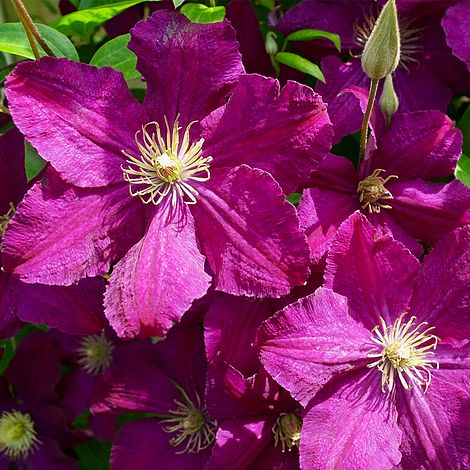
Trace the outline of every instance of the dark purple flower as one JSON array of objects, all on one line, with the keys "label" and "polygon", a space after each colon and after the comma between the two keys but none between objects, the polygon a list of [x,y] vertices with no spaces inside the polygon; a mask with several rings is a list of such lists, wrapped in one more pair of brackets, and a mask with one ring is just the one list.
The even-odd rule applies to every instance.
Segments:
[{"label": "dark purple flower", "polygon": [[114,413],[137,412],[150,413],[156,416],[126,423],[121,429],[114,442],[111,460],[113,467],[121,469],[152,468],[157,464],[163,468],[178,468],[203,469],[210,456],[217,428],[217,423],[207,410],[205,403],[205,388],[206,366],[202,329],[200,323],[183,319],[183,321],[170,330],[165,340],[154,346],[154,351],[145,357],[130,359],[125,367],[111,366],[109,370],[99,377],[94,403],[91,410],[96,413]]},{"label": "dark purple flower", "polygon": [[404,469],[427,468],[453,468],[462,470],[470,466],[470,385],[468,381],[469,367],[470,271],[470,226],[458,229],[438,244],[420,267],[418,261],[397,241],[376,231],[361,214],[356,213],[342,225],[329,254],[324,287],[281,312],[261,326],[257,339],[262,361],[270,374],[307,408],[302,430],[300,448],[302,469],[335,468],[339,469],[362,468],[389,469],[396,465]]},{"label": "dark purple flower", "polygon": [[455,228],[470,222],[470,190],[457,180],[447,183],[428,182],[434,178],[442,178],[452,175],[461,153],[462,135],[447,116],[436,111],[394,115],[390,128],[385,130],[381,116],[377,113],[377,124],[373,125],[374,131],[370,149],[358,172],[350,161],[343,157],[332,155],[328,156],[313,173],[309,184],[312,188],[305,190],[299,206],[299,217],[308,237],[314,260],[320,259],[328,248],[338,228],[345,219],[356,210],[362,210],[372,224],[383,233],[390,233],[418,256],[423,249],[415,240],[419,239],[431,246]]},{"label": "dark purple flower", "polygon": [[329,148],[331,129],[323,102],[307,87],[290,81],[281,91],[276,81],[256,75],[244,75],[233,30],[227,22],[204,25],[190,23],[183,15],[159,11],[133,29],[130,46],[138,57],[138,66],[148,85],[144,106],[135,101],[127,89],[121,75],[108,68],[100,69],[62,59],[47,58],[18,66],[7,82],[12,117],[30,142],[53,164],[42,182],[31,189],[5,235],[4,266],[27,282],[70,284],[83,277],[107,273],[112,262],[124,257],[114,266],[105,300],[107,318],[121,337],[163,335],[207,289],[211,279],[204,269],[205,258],[214,273],[216,289],[239,295],[281,296],[308,277],[308,246],[300,230],[294,207],[285,201],[283,191],[291,192],[310,174]]},{"label": "dark purple flower", "polygon": [[53,336],[41,333],[33,333],[22,341],[17,350],[15,356],[0,379],[0,469],[20,468],[25,469],[43,469],[72,470],[77,468],[76,461],[65,454],[63,450],[69,448],[83,440],[86,436],[82,431],[75,431],[69,428],[71,422],[57,402],[58,397],[56,388],[60,379],[60,369],[59,354]]},{"label": "dark purple flower", "polygon": [[448,9],[442,21],[443,28],[446,34],[447,42],[452,49],[454,54],[464,62],[466,63],[468,69],[470,70],[470,17],[469,13],[470,9],[470,0],[465,0],[458,3],[454,6]]}]

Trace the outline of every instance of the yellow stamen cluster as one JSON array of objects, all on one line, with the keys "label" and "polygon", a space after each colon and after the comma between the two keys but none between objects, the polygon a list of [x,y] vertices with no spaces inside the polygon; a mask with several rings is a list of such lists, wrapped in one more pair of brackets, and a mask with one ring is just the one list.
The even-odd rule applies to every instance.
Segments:
[{"label": "yellow stamen cluster", "polygon": [[94,335],[86,336],[82,341],[77,355],[78,359],[78,364],[88,373],[93,375],[101,373],[109,367],[113,361],[113,357],[112,353],[114,349],[114,345],[111,341],[107,339],[104,333],[100,335]]},{"label": "yellow stamen cluster", "polygon": [[368,208],[369,212],[380,213],[381,209],[391,209],[391,205],[383,204],[379,200],[389,200],[393,199],[393,195],[385,188],[385,184],[393,178],[399,178],[395,175],[391,175],[385,178],[378,176],[386,170],[380,169],[375,169],[373,173],[358,184],[357,192],[359,195],[359,199],[363,209]]},{"label": "yellow stamen cluster", "polygon": [[367,366],[371,368],[376,367],[382,372],[381,388],[384,393],[387,388],[390,393],[394,388],[396,375],[404,389],[408,391],[414,386],[423,387],[425,394],[431,381],[431,368],[439,368],[439,363],[432,358],[438,342],[438,337],[428,333],[435,328],[429,327],[420,332],[427,323],[423,322],[416,325],[416,317],[412,316],[405,324],[404,320],[405,312],[391,325],[387,325],[381,317],[381,326],[377,325],[372,331],[371,340],[382,349],[369,352],[368,357],[377,359]]},{"label": "yellow stamen cluster", "polygon": [[299,448],[300,442],[300,438],[302,426],[302,418],[294,413],[281,413],[272,429],[274,436],[274,444],[276,448],[280,441],[282,448],[282,452],[290,451],[295,447]]},{"label": "yellow stamen cluster", "polygon": [[30,453],[34,451],[40,443],[38,439],[34,424],[29,414],[16,411],[4,412],[0,416],[0,452],[4,453],[9,458],[14,460],[19,458],[26,459]]},{"label": "yellow stamen cluster", "polygon": [[135,135],[135,141],[140,154],[139,158],[122,151],[128,160],[129,166],[121,166],[125,180],[129,183],[130,195],[139,197],[143,203],[158,205],[168,196],[174,208],[181,201],[187,204],[195,204],[198,193],[196,189],[191,186],[190,181],[204,182],[210,179],[209,167],[213,157],[202,157],[203,138],[194,143],[190,143],[190,130],[194,122],[190,123],[185,130],[180,142],[180,129],[177,117],[171,129],[166,118],[166,138],[163,137],[159,124],[155,122],[146,123]]}]

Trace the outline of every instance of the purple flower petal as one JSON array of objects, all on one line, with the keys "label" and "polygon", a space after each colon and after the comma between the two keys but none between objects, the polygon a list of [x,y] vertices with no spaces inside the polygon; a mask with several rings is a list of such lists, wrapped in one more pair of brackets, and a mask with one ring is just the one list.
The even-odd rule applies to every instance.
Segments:
[{"label": "purple flower petal", "polygon": [[378,140],[376,152],[373,156],[373,168],[386,169],[388,174],[398,175],[399,181],[418,178],[425,179],[451,175],[461,154],[462,140],[461,132],[446,115],[436,111],[425,111],[406,114],[398,114],[393,116],[390,127]]},{"label": "purple flower petal", "polygon": [[144,103],[151,118],[157,120],[163,125],[163,115],[172,124],[180,113],[180,124],[184,129],[192,120],[200,120],[222,104],[243,71],[235,32],[227,21],[209,24],[201,24],[191,23],[183,14],[161,11],[155,13],[145,21],[139,22],[133,30],[129,47],[138,57],[137,67],[147,81],[147,94]]},{"label": "purple flower petal", "polygon": [[266,322],[259,328],[255,345],[260,351],[261,361],[268,372],[282,386],[291,392],[293,397],[305,406],[314,395],[333,377],[367,363],[367,349],[363,347],[369,340],[370,332],[350,316],[347,299],[325,288],[319,288],[315,293],[287,307]]},{"label": "purple flower petal", "polygon": [[12,300],[14,300],[14,294],[12,297],[12,286],[10,274],[4,272],[0,270],[0,313],[1,311],[0,320],[0,338],[10,338],[21,327],[22,323],[20,322],[15,314],[15,309]]},{"label": "purple flower petal", "polygon": [[435,334],[442,340],[449,338],[460,340],[469,339],[470,333],[470,227],[468,226],[455,231],[441,241],[424,260],[423,267],[417,278],[413,295],[410,304],[410,311],[422,321],[427,321],[430,326],[436,327]]},{"label": "purple flower petal", "polygon": [[206,140],[204,147],[205,153],[214,157],[213,168],[238,166],[243,163],[271,173],[287,193],[293,192],[299,184],[306,180],[331,148],[332,130],[325,105],[319,96],[306,86],[290,81],[280,90],[278,81],[257,75],[242,76],[229,101],[222,109],[218,109],[202,121],[202,135]]},{"label": "purple flower petal", "polygon": [[428,183],[418,179],[410,181],[396,182],[392,181],[387,187],[395,198],[390,202],[392,216],[408,233],[430,245],[434,244],[457,227],[470,223],[470,189],[457,180],[447,184],[441,183]]},{"label": "purple flower petal", "polygon": [[164,336],[173,323],[178,322],[194,300],[203,296],[209,287],[210,277],[204,271],[204,257],[199,253],[194,231],[194,222],[189,212],[184,225],[166,224],[163,209],[155,215],[145,235],[124,257],[114,268],[105,297],[105,313],[110,323],[119,336],[127,338],[138,336],[142,338],[152,336]]},{"label": "purple flower petal", "polygon": [[23,468],[39,470],[76,470],[77,466],[76,460],[64,454],[55,440],[41,436],[41,443],[38,447],[37,450],[30,455],[27,460],[27,466]]},{"label": "purple flower petal", "polygon": [[38,282],[49,284],[70,284],[86,276],[100,275],[107,272],[111,262],[123,254],[143,233],[143,205],[129,196],[126,184],[99,189],[75,188],[61,181],[55,172],[50,169],[41,183],[33,187],[20,205],[14,218],[9,224],[4,237],[3,264],[5,270],[12,271],[19,275],[22,280],[29,283]]},{"label": "purple flower petal", "polygon": [[405,469],[422,467],[425,461],[429,468],[463,470],[470,467],[470,393],[460,388],[455,382],[452,374],[448,375],[448,370],[433,370],[433,377],[430,387],[424,396],[420,390],[414,388],[409,392],[401,391],[398,397],[399,426],[403,429],[403,441],[401,447],[403,455],[401,467]]},{"label": "purple flower petal", "polygon": [[300,443],[301,467],[307,469],[334,468],[340,470],[361,469],[388,470],[400,462],[401,453],[398,449],[401,441],[401,432],[396,423],[396,413],[390,402],[380,390],[380,374],[375,370],[366,370],[350,374],[342,380],[335,382],[313,400],[309,406],[309,410],[304,418]]},{"label": "purple flower petal", "polygon": [[307,279],[309,272],[309,250],[306,239],[301,231],[294,207],[286,201],[279,186],[268,173],[243,165],[228,172],[220,169],[213,171],[210,181],[197,186],[200,196],[197,204],[191,207],[195,219],[197,232],[205,255],[215,273],[216,288],[235,295],[264,296],[278,296],[288,293],[293,286],[303,284]]},{"label": "purple flower petal", "polygon": [[470,9],[470,1],[466,0],[467,1],[462,1],[447,10],[445,15],[442,21],[442,25],[446,34],[446,39],[454,54],[467,64],[468,69],[470,70],[470,17],[468,13]]},{"label": "purple flower petal", "polygon": [[392,322],[407,309],[409,300],[411,296],[414,278],[419,267],[419,263],[403,245],[389,236],[379,236],[364,216],[356,212],[341,226],[330,249],[325,277],[325,285],[338,293],[347,297],[354,317],[370,330],[378,324],[381,316],[388,324]]},{"label": "purple flower petal", "polygon": [[98,68],[65,59],[44,58],[39,61],[26,62],[19,64],[8,78],[6,84],[10,110],[17,126],[39,152],[43,158],[51,162],[65,181],[81,187],[93,187],[102,186],[123,181],[120,165],[126,161],[121,151],[125,150],[132,153],[135,147],[134,134],[147,121],[142,107],[131,95],[121,74],[110,68]]}]

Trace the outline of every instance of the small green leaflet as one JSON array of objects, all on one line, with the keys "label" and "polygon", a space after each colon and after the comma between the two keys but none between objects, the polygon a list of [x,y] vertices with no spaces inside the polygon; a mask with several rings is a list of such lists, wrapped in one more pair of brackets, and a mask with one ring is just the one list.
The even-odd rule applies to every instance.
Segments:
[{"label": "small green leaflet", "polygon": [[174,7],[177,8],[184,3],[185,0],[172,0],[173,2]]},{"label": "small green leaflet", "polygon": [[304,29],[302,30],[296,31],[288,35],[286,38],[287,41],[307,41],[324,38],[329,40],[334,43],[335,46],[338,51],[341,51],[341,41],[339,35],[332,33],[320,30],[312,29]]},{"label": "small green leaflet", "polygon": [[[86,40],[88,40],[97,27],[130,7],[141,3],[147,0],[128,0],[106,5],[103,5],[73,12],[60,18],[50,25],[64,34],[69,35],[76,35]],[[160,1],[158,0],[149,0],[152,1]]]},{"label": "small green leaflet", "polygon": [[454,173],[456,178],[464,184],[470,188],[470,159],[467,155],[463,154],[460,159],[457,165]]},{"label": "small green leaflet", "polygon": [[317,65],[306,59],[296,54],[287,52],[280,52],[276,54],[275,58],[278,62],[288,66],[297,70],[301,72],[306,73],[323,82],[325,82],[324,76],[321,70]]},{"label": "small green leaflet", "polygon": [[109,41],[96,51],[89,64],[100,67],[109,66],[123,73],[126,80],[130,80],[140,78],[140,74],[136,69],[136,63],[137,59],[134,53],[128,49],[127,45],[130,39],[130,34],[124,34]]},{"label": "small green leaflet", "polygon": [[[8,23],[0,24],[0,51],[26,58],[31,59],[35,58],[22,24],[18,23]],[[59,57],[67,57],[75,61],[79,61],[78,53],[70,40],[58,31],[48,26],[40,24],[36,24],[39,31],[54,53]],[[39,47],[42,55],[46,55],[44,51]]]},{"label": "small green leaflet", "polygon": [[45,166],[47,162],[41,158],[34,147],[25,140],[25,169],[27,180],[30,181],[38,175],[42,170]]},{"label": "small green leaflet", "polygon": [[180,10],[188,19],[194,23],[210,23],[221,22],[225,17],[225,6],[208,7],[202,4],[192,3],[188,3],[183,6]]},{"label": "small green leaflet", "polygon": [[286,198],[287,200],[295,206],[297,207],[299,203],[302,196],[302,195],[303,194],[294,192],[294,193],[289,194]]}]

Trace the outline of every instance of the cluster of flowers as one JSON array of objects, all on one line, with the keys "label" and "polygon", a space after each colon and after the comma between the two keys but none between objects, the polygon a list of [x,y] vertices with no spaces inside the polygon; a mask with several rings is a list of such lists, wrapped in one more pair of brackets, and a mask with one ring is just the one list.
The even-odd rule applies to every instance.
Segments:
[{"label": "cluster of flowers", "polygon": [[[196,25],[177,12],[159,11],[133,27],[129,44],[148,89],[143,104],[133,97],[119,71],[51,57],[20,63],[6,80],[5,91],[15,128],[0,136],[0,234],[2,238],[2,271],[0,275],[0,335],[7,339],[27,322],[50,327],[25,336],[0,380],[0,468],[76,469],[73,446],[92,438],[112,441],[111,464],[114,469],[375,469],[469,469],[470,461],[470,189],[451,177],[462,151],[462,133],[444,112],[453,94],[470,91],[470,37],[468,31],[470,1],[398,0],[402,59],[393,77],[400,110],[387,120],[374,103],[370,121],[371,134],[363,158],[357,163],[330,152],[345,136],[359,130],[368,98],[369,81],[357,56],[372,32],[376,2],[304,0],[281,17],[275,28],[285,34],[301,29],[319,29],[340,34],[347,63],[326,42],[303,52],[320,61],[327,81],[312,88],[291,80],[281,87],[276,79],[245,71],[272,70],[265,51],[253,58],[258,30],[249,2],[234,0],[228,8],[232,21]],[[37,181],[27,183],[24,167],[24,138],[49,162]],[[294,191],[303,192],[297,208],[285,198]],[[84,429],[73,425],[85,411],[90,416]],[[257,32],[240,33],[254,22]]]}]

